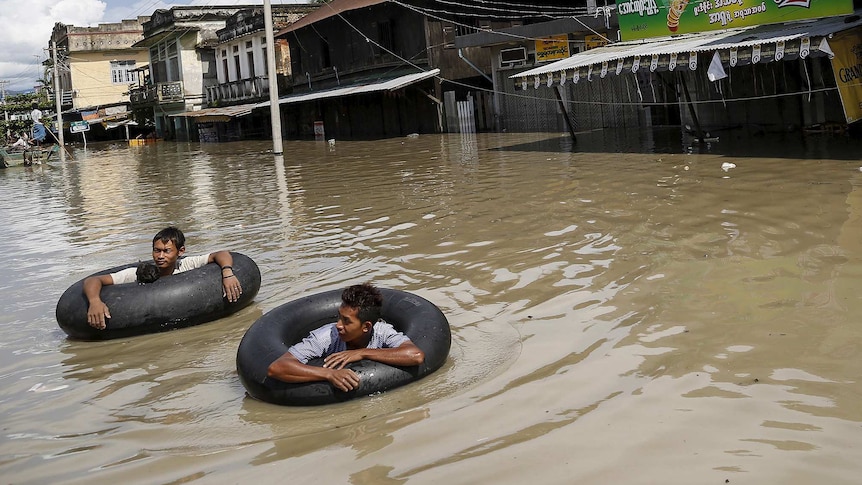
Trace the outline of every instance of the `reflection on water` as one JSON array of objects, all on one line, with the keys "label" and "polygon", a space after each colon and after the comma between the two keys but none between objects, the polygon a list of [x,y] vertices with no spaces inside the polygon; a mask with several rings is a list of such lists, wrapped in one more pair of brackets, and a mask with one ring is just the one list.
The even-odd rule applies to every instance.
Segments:
[{"label": "reflection on water", "polygon": [[[844,138],[772,136],[750,140],[737,133],[720,133],[718,143],[694,146],[677,133],[656,131],[647,135],[604,131],[579,134],[577,141],[556,134],[435,136],[361,142],[286,142],[284,158],[275,159],[262,141],[211,145],[163,143],[141,147],[96,144],[69,162],[0,172],[0,187],[8,203],[1,208],[6,264],[0,287],[5,295],[0,351],[0,474],[9,482],[243,482],[275,476],[355,483],[559,481],[562,475],[582,483],[700,483],[747,478],[756,483],[854,482],[857,466],[848,453],[862,438],[859,309],[862,201],[857,143]],[[246,329],[262,314],[293,298],[366,280],[417,293],[439,305],[452,324],[453,346],[447,365],[421,382],[384,394],[337,405],[311,408],[278,407],[246,398],[235,369],[235,350]],[[97,270],[148,257],[151,235],[168,223],[185,229],[189,254],[228,248],[250,255],[262,269],[263,285],[253,305],[221,321],[169,333],[103,342],[68,341],[53,320],[56,299],[71,283]]]}]

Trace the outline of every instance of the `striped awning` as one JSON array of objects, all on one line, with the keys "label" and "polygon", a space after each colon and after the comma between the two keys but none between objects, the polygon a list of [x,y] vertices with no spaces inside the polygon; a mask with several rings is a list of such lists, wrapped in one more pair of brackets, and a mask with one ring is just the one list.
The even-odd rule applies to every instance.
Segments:
[{"label": "striped awning", "polygon": [[[647,68],[651,71],[674,70],[681,67],[693,70],[697,69],[699,52],[717,52],[723,63],[731,67],[748,64],[831,54],[827,39],[830,34],[862,25],[862,21],[859,16],[828,18],[802,22],[766,25],[722,31],[715,31],[638,41],[621,42],[585,51],[562,60],[533,68],[509,77],[525,84],[529,81],[536,87],[542,84],[550,86],[555,82],[565,83],[567,77],[576,83],[581,78],[605,77],[609,73],[621,74]],[[708,63],[710,59],[704,58],[701,62]]]}]

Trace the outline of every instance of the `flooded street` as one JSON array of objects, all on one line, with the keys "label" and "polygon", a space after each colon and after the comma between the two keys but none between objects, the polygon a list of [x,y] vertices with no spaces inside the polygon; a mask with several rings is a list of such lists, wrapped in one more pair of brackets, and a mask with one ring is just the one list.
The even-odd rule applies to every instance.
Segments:
[{"label": "flooded street", "polygon": [[[2,483],[312,483],[393,484],[489,483],[858,484],[862,451],[862,179],[859,142],[837,137],[738,139],[723,133],[719,144],[680,149],[679,134],[647,136],[637,132],[613,141],[591,132],[573,143],[557,134],[434,135],[375,141],[286,141],[284,162],[273,160],[267,141],[220,144],[92,145],[68,163],[0,171],[3,312],[0,316],[0,475]],[[330,406],[299,408],[275,406],[247,398],[236,372],[236,351],[243,334],[257,318],[288,300],[369,280],[377,285],[411,291],[437,304],[450,320],[453,346],[446,365],[428,378],[384,394]],[[170,223],[185,230],[187,255],[228,249],[252,256],[262,271],[262,287],[253,304],[225,319],[178,331],[100,342],[68,340],[53,316],[58,298],[70,284],[96,271],[150,257],[152,235]]]}]

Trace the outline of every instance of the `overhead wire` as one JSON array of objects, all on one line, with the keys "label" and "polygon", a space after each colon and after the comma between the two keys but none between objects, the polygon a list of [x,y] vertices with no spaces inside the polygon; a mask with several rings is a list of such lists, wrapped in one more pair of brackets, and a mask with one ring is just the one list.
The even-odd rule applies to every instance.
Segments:
[{"label": "overhead wire", "polygon": [[[787,93],[777,93],[770,95],[765,95],[713,100],[692,100],[690,103],[682,100],[657,102],[640,101],[636,102],[622,102],[616,101],[608,102],[589,100],[591,101],[566,100],[566,104],[575,105],[632,106],[680,106],[685,104],[704,105],[733,102],[740,102],[773,99],[803,95],[813,93],[837,91],[837,86]],[[550,102],[557,102],[556,98],[533,96],[497,90],[453,80],[437,75],[438,80],[471,89],[504,96]],[[334,14],[351,28],[364,37],[366,41],[374,44],[379,48],[385,51],[406,64],[419,70],[424,71],[422,67],[411,62],[376,42],[346,19],[339,11]],[[410,6],[396,0],[388,0],[392,3],[396,3],[411,10]],[[437,18],[436,20],[449,21],[444,19]],[[540,40],[538,39],[530,39],[524,38],[528,40]]]}]

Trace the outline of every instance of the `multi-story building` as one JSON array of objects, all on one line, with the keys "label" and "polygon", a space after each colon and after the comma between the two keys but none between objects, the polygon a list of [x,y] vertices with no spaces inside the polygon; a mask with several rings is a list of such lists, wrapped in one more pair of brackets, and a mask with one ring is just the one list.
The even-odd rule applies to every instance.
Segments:
[{"label": "multi-story building", "polygon": [[[216,68],[218,83],[207,87],[206,96],[207,108],[197,111],[188,112],[183,115],[192,120],[197,129],[199,139],[203,141],[224,141],[271,136],[270,113],[265,109],[253,110],[257,103],[269,99],[270,83],[267,60],[268,54],[263,7],[241,9],[226,20],[225,27],[217,31],[218,43],[216,47]],[[318,8],[319,4],[273,5],[271,9],[273,26],[275,30],[283,28]],[[276,84],[280,93],[287,93],[290,89],[290,69],[289,50],[286,40],[280,39],[274,46]]]},{"label": "multi-story building", "polygon": [[147,64],[148,58],[147,50],[133,46],[144,37],[142,24],[150,18],[143,16],[133,20],[126,20],[116,23],[106,23],[93,27],[78,27],[57,22],[54,26],[49,47],[51,53],[56,44],[62,110],[78,113],[92,124],[126,119],[129,113],[129,87],[134,81],[134,69]]},{"label": "multi-story building", "polygon": [[154,122],[157,132],[166,139],[191,140],[197,139],[197,132],[182,114],[199,110],[207,105],[207,94],[210,88],[218,84],[216,53],[218,42],[217,31],[225,27],[228,18],[239,11],[252,7],[247,5],[202,7],[178,6],[167,10],[156,10],[148,22],[143,23],[143,39],[136,43],[133,47],[148,49],[150,64],[138,72],[138,85],[131,90],[130,99],[137,119],[150,119]]},{"label": "multi-story building", "polygon": [[[499,92],[503,83],[513,84],[500,69],[509,67],[508,58],[500,65],[500,50],[533,43],[539,35],[562,34],[578,29],[589,32],[600,25],[605,28],[605,20],[588,16],[588,5],[595,11],[595,0],[550,0],[541,6],[529,7],[522,2],[504,1],[480,6],[454,2],[441,9],[439,2],[420,0],[397,2],[382,0],[332,0],[326,6],[281,31],[277,37],[289,39],[293,77],[293,93],[280,101],[288,107],[285,123],[289,134],[308,135],[314,124],[323,126],[327,136],[344,137],[398,136],[414,132],[469,131],[501,129]],[[461,44],[457,40],[470,34],[503,32],[496,40],[478,39],[474,42]],[[582,25],[583,19],[572,19],[577,14],[593,25]],[[533,24],[557,22],[537,29]]]}]

